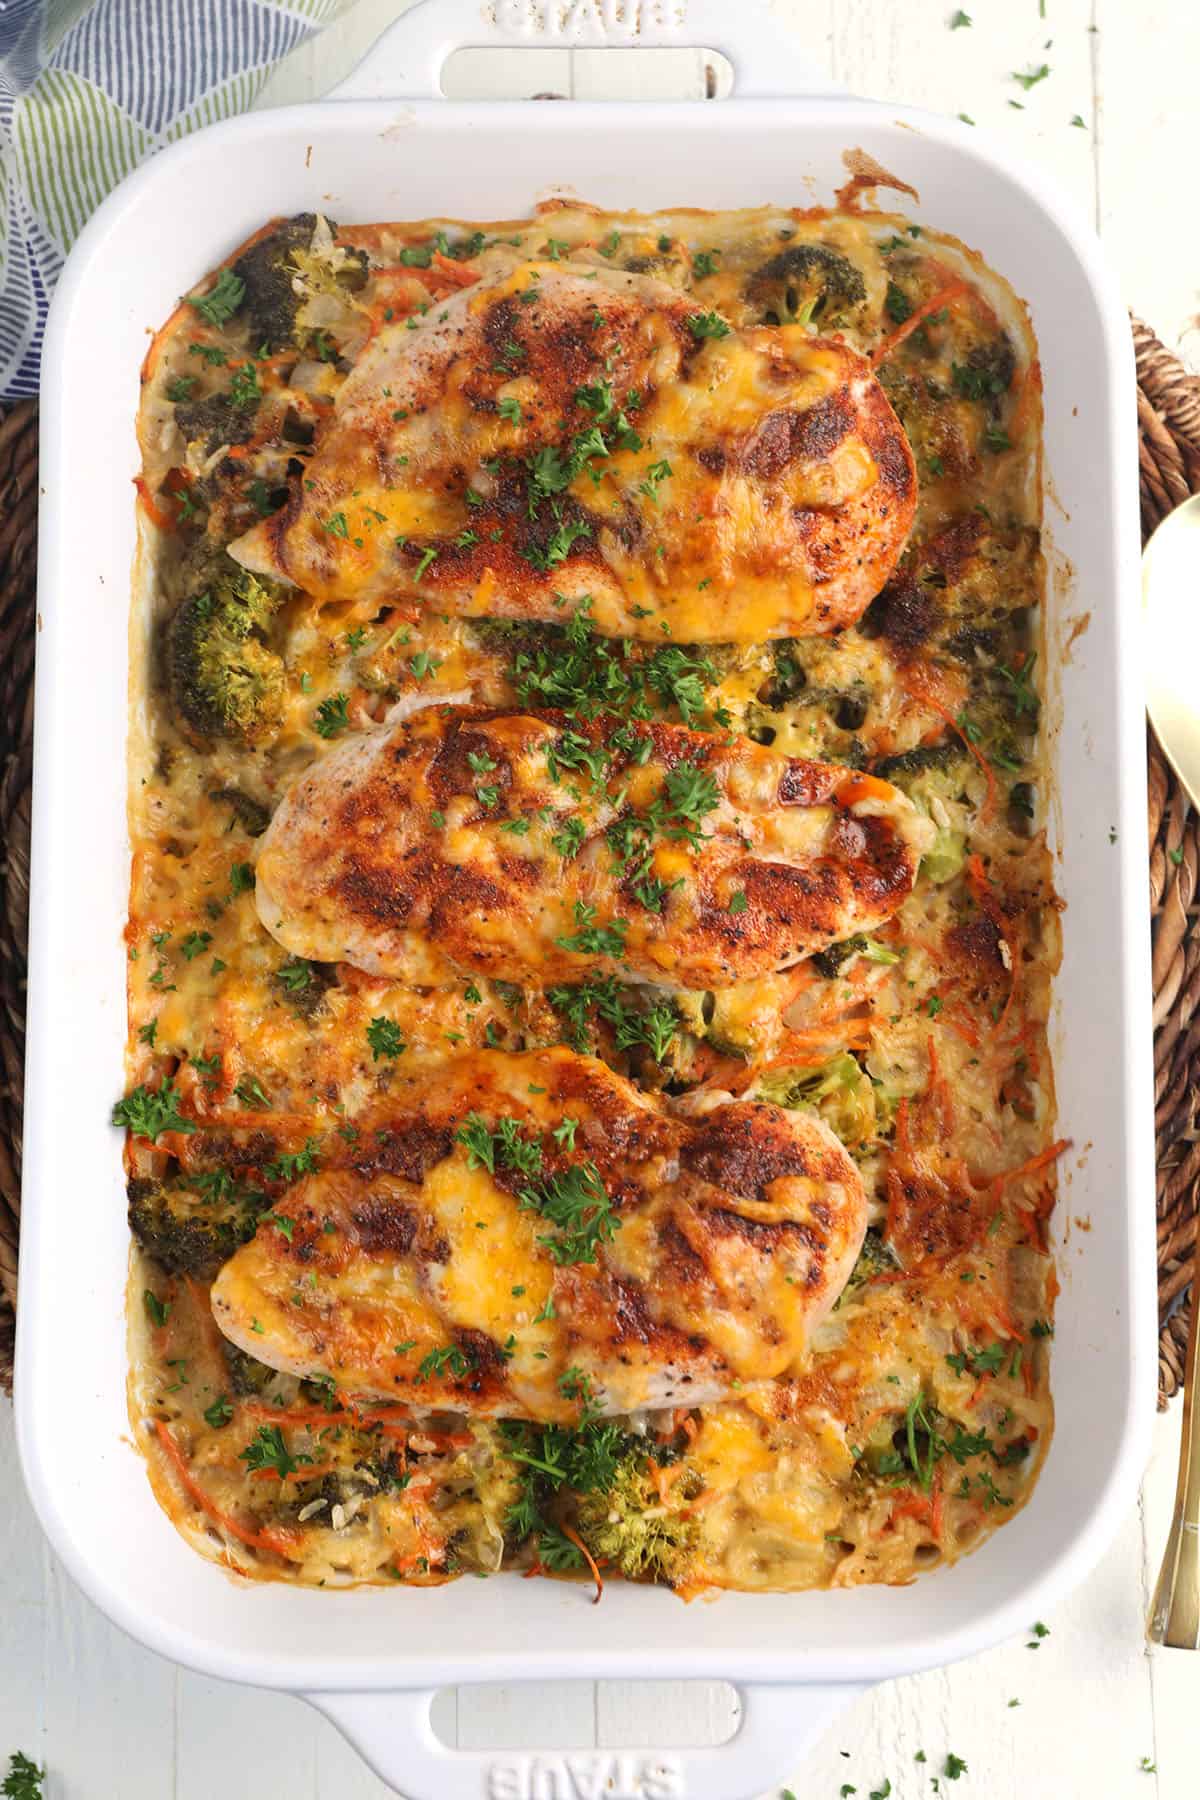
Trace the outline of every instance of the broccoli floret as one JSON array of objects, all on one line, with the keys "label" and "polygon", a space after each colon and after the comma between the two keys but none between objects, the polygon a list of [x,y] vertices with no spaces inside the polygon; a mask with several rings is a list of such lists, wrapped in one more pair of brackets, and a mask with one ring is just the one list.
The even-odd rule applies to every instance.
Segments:
[{"label": "broccoli floret", "polygon": [[211,571],[208,581],[181,602],[166,627],[165,666],[170,696],[186,723],[202,736],[221,736],[251,743],[271,737],[281,721],[285,688],[284,662],[266,643],[266,631],[279,604],[279,592],[222,557]]},{"label": "broccoli floret", "polygon": [[873,771],[877,776],[898,786],[904,785],[905,779],[931,771],[961,774],[969,754],[957,738],[948,737],[939,743],[918,746],[904,753],[884,758],[875,763]]},{"label": "broccoli floret", "polygon": [[998,336],[971,348],[962,364],[955,364],[952,369],[952,378],[955,391],[966,400],[983,402],[987,411],[992,415],[998,410],[1001,396],[1010,389],[1016,370],[1016,357],[1011,341],[1002,331]]},{"label": "broccoli floret", "polygon": [[862,1247],[849,1279],[851,1283],[860,1283],[876,1275],[893,1271],[898,1267],[896,1259],[876,1227],[868,1227]]},{"label": "broccoli floret", "polygon": [[261,802],[237,788],[229,787],[211,791],[209,797],[228,806],[233,818],[252,839],[260,836],[266,831],[271,816],[269,808]]},{"label": "broccoli floret", "polygon": [[140,1178],[131,1179],[127,1188],[129,1227],[142,1249],[171,1274],[187,1274],[206,1281],[254,1234],[259,1214],[269,1203],[265,1195],[241,1187],[220,1173],[198,1177],[199,1187]]},{"label": "broccoli floret", "polygon": [[750,279],[747,291],[757,304],[763,305],[765,322],[775,324],[800,321],[827,327],[845,323],[854,310],[866,301],[866,288],[862,274],[846,257],[821,245],[803,243],[790,245],[762,264]]},{"label": "broccoli floret", "polygon": [[755,1090],[757,1097],[787,1108],[816,1112],[847,1147],[852,1147],[873,1136],[876,1126],[875,1090],[870,1078],[849,1052],[841,1052],[816,1070],[774,1070],[760,1078]]},{"label": "broccoli floret", "polygon": [[[686,1578],[699,1545],[699,1520],[663,1503],[652,1481],[641,1452],[636,1450],[622,1460],[609,1487],[580,1497],[575,1526],[599,1564],[617,1568],[626,1579],[677,1586]],[[693,1482],[685,1474],[674,1486],[671,1493],[686,1504]]]},{"label": "broccoli floret", "polygon": [[280,1383],[280,1375],[278,1371],[252,1357],[228,1341],[224,1341],[221,1347],[229,1369],[230,1381],[233,1391],[240,1398],[260,1397]]},{"label": "broccoli floret", "polygon": [[[313,255],[314,238],[320,223],[316,214],[302,213],[281,223],[273,232],[252,244],[234,264],[234,273],[246,286],[241,315],[248,323],[251,345],[256,349],[265,346],[272,353],[297,343],[303,332],[298,330],[297,316],[307,297],[301,274]],[[361,251],[338,251],[336,268],[331,268],[331,280],[348,291],[363,287],[367,278],[367,256]],[[331,234],[338,229],[332,221],[325,221]]]},{"label": "broccoli floret", "polygon": [[199,441],[206,456],[210,456],[222,445],[234,446],[247,442],[254,428],[254,412],[237,405],[229,392],[218,392],[199,400],[177,403],[175,407],[175,423],[189,444]]}]

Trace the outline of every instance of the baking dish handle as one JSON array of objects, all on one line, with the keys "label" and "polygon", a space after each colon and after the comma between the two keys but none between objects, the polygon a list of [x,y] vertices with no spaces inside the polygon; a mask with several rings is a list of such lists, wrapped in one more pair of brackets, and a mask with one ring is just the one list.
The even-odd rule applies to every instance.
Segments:
[{"label": "baking dish handle", "polygon": [[544,1800],[544,1796],[570,1796],[572,1800],[751,1800],[780,1779],[848,1701],[864,1690],[855,1685],[752,1685],[739,1689],[740,1721],[734,1736],[722,1745],[679,1749],[632,1748],[555,1751],[465,1751],[448,1748],[433,1731],[430,1712],[436,1690],[308,1694],[303,1697],[330,1719],[384,1781],[407,1800]]},{"label": "baking dish handle", "polygon": [[386,30],[346,80],[330,92],[330,99],[442,99],[442,71],[450,54],[464,48],[702,48],[720,51],[733,66],[734,92],[739,98],[788,97],[843,92],[809,59],[793,33],[782,27],[757,0],[646,0],[578,0],[554,5],[538,0],[420,0]]}]

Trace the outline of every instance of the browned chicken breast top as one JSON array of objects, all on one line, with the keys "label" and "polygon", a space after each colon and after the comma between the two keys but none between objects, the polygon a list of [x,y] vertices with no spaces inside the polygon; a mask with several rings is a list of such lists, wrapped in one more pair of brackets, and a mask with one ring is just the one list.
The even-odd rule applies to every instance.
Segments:
[{"label": "browned chicken breast top", "polygon": [[299,1182],[222,1269],[211,1292],[214,1317],[225,1335],[260,1361],[290,1373],[332,1380],[342,1392],[476,1414],[557,1420],[714,1400],[743,1384],[777,1377],[796,1367],[814,1327],[835,1302],[862,1247],[867,1203],[855,1164],[821,1120],[767,1104],[712,1096],[683,1110],[648,1098],[598,1060],[558,1048],[524,1053],[471,1053],[436,1071],[394,1081],[386,1104],[350,1145],[336,1139],[318,1171]]},{"label": "browned chicken breast top", "polygon": [[260,844],[256,897],[263,924],[292,954],[319,961],[346,961],[370,973],[430,985],[455,967],[514,981],[562,982],[596,970],[679,987],[711,989],[768,973],[887,919],[909,894],[932,829],[906,797],[887,783],[840,767],[781,756],[745,738],[729,739],[663,724],[568,723],[551,715],[502,715],[465,707],[429,709],[390,727],[344,741],[292,785]]},{"label": "browned chicken breast top", "polygon": [[802,325],[733,328],[717,313],[649,274],[523,259],[497,249],[481,260],[479,281],[423,315],[384,325],[361,351],[287,505],[229,546],[236,561],[328,601],[386,601],[409,596],[447,613],[556,622],[564,599],[591,597],[595,627],[606,635],[681,642],[752,641],[831,631],[858,618],[897,562],[915,513],[917,485],[909,442],[867,360],[841,341],[817,339]]}]

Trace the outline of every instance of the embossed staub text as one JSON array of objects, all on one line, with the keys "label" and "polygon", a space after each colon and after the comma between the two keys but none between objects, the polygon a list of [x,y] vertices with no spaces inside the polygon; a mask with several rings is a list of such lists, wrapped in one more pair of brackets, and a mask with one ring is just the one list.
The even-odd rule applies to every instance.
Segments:
[{"label": "embossed staub text", "polygon": [[486,1769],[485,1800],[685,1800],[687,1786],[679,1760],[666,1756],[627,1751],[517,1757],[491,1762]]}]

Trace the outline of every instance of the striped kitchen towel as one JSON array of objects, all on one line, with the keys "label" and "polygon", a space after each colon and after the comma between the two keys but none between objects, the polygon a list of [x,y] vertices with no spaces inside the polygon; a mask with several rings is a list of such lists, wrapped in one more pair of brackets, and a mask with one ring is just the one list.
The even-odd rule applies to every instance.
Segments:
[{"label": "striped kitchen towel", "polygon": [[105,195],[143,159],[184,134],[250,107],[276,62],[347,7],[349,0],[0,0],[0,395],[4,401],[36,393],[46,306],[67,251],[87,218]]}]

